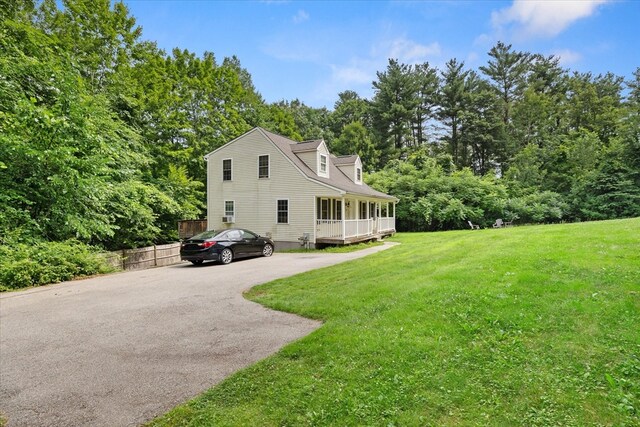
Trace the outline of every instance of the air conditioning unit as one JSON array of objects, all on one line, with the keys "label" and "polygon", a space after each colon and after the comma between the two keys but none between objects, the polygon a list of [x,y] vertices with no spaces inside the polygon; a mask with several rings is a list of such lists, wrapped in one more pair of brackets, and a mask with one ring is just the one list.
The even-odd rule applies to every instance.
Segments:
[{"label": "air conditioning unit", "polygon": [[234,217],[232,216],[223,216],[222,218],[222,222],[225,223],[234,223],[235,221]]}]

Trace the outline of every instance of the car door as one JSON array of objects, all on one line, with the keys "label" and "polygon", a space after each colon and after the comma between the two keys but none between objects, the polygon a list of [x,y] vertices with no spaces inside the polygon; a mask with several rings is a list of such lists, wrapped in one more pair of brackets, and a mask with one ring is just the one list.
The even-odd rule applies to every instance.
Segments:
[{"label": "car door", "polygon": [[263,247],[261,239],[255,234],[247,230],[242,230],[243,236],[243,240],[246,246],[247,253],[256,254],[261,254]]},{"label": "car door", "polygon": [[227,232],[227,238],[231,243],[231,247],[236,258],[246,256],[248,252],[248,247],[247,243],[243,239],[242,231],[234,229]]}]

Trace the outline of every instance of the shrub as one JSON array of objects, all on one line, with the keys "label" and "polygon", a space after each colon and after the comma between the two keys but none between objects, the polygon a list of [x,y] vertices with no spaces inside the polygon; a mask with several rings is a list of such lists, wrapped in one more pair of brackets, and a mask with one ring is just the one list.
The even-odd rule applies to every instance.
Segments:
[{"label": "shrub", "polygon": [[86,245],[74,240],[63,242],[35,242],[31,244],[21,243],[8,244],[0,246],[0,291],[55,283],[81,277],[113,271],[113,267],[109,266],[102,251],[94,247]]},{"label": "shrub", "polygon": [[537,192],[508,200],[505,209],[505,218],[512,220],[517,220],[521,223],[549,223],[558,222],[566,218],[566,214],[568,210],[568,206],[560,194],[549,191]]}]

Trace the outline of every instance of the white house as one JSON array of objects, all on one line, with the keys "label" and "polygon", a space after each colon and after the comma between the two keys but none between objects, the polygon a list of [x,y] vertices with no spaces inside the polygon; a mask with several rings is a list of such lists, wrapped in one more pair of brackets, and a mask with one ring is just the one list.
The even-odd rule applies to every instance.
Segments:
[{"label": "white house", "polygon": [[398,199],[370,188],[362,179],[362,163],[358,155],[336,157],[329,152],[324,140],[297,142],[257,127],[205,156],[207,163],[207,207],[208,229],[219,229],[229,227],[245,228],[272,238],[279,248],[299,247],[305,239],[312,245],[335,244],[347,244],[387,236],[395,233],[395,205]]}]

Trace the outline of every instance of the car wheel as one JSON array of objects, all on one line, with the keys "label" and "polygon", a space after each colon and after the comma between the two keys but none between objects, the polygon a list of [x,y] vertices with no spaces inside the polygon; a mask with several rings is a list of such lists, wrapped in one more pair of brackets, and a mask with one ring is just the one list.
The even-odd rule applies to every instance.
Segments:
[{"label": "car wheel", "polygon": [[270,244],[265,244],[262,251],[263,256],[268,257],[270,257],[273,253],[273,246]]},{"label": "car wheel", "polygon": [[220,260],[222,264],[230,264],[233,259],[233,253],[230,249],[226,248],[224,249],[223,249],[220,255]]},{"label": "car wheel", "polygon": [[203,264],[203,260],[193,260],[190,262],[194,265],[199,265]]}]

